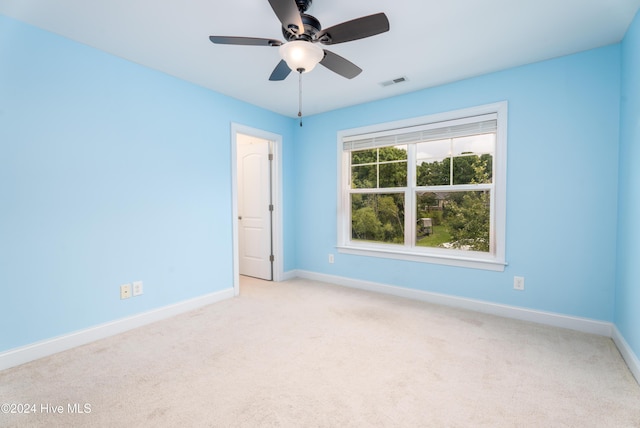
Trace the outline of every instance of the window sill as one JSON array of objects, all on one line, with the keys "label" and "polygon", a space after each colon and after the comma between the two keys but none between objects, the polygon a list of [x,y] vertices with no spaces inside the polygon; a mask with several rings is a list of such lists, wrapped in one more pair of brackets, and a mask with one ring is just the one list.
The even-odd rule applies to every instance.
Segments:
[{"label": "window sill", "polygon": [[506,262],[490,257],[483,258],[477,257],[470,257],[465,254],[438,254],[430,253],[428,254],[416,251],[404,250],[398,250],[384,246],[376,247],[372,246],[342,245],[337,247],[339,253],[350,254],[364,256],[385,258],[426,263],[436,264],[502,272],[507,264]]}]

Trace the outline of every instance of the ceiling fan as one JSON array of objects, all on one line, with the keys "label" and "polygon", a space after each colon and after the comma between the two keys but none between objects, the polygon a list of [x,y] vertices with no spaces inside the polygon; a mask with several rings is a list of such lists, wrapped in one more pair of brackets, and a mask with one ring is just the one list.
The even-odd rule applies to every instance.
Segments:
[{"label": "ceiling fan", "polygon": [[361,39],[379,34],[389,30],[389,21],[384,13],[379,13],[344,22],[323,30],[319,21],[314,17],[305,13],[311,5],[312,0],[268,0],[271,6],[282,25],[282,33],[287,42],[273,39],[246,37],[210,36],[211,43],[219,44],[278,47],[282,59],[274,69],[269,80],[274,81],[282,81],[294,70],[300,73],[309,72],[319,63],[330,70],[348,79],[352,79],[361,73],[362,69],[346,59],[328,50],[319,47],[316,43],[331,45]]}]

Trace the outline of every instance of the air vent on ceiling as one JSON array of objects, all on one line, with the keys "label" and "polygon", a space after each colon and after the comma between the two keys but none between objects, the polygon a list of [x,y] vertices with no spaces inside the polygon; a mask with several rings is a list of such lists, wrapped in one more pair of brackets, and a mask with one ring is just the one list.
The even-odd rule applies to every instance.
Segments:
[{"label": "air vent on ceiling", "polygon": [[382,82],[379,84],[384,87],[389,86],[400,83],[405,82],[408,80],[406,77],[400,77],[388,81]]}]

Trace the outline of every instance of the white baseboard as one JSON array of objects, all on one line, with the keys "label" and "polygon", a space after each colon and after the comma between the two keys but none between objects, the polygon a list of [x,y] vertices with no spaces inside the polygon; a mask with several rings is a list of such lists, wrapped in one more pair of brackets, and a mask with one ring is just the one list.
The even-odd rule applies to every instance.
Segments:
[{"label": "white baseboard", "polygon": [[234,288],[229,288],[224,290],[149,311],[95,326],[82,330],[16,348],[0,353],[0,370],[16,366],[63,351],[158,321],[192,310],[224,300],[234,297]]},{"label": "white baseboard", "polygon": [[574,330],[612,338],[622,356],[636,380],[640,385],[640,360],[628,344],[616,326],[612,323],[596,320],[512,306],[496,304],[489,302],[423,291],[384,284],[302,270],[298,270],[294,272],[297,277],[380,293],[480,312],[504,317]]},{"label": "white baseboard", "polygon": [[[637,381],[640,383],[640,361],[617,328],[611,323],[595,320],[511,306],[406,288],[356,279],[301,270],[294,270],[283,273],[282,281],[297,277],[401,297],[454,307],[526,321],[570,329],[604,336],[612,338]],[[211,304],[234,297],[234,288],[229,288],[224,290],[125,318],[106,323],[68,334],[27,345],[0,353],[0,371],[123,332]]]},{"label": "white baseboard", "polygon": [[281,281],[285,281],[293,279],[297,277],[297,272],[298,271],[295,270],[291,271],[283,272],[282,276],[281,277]]},{"label": "white baseboard", "polygon": [[422,301],[480,312],[504,317],[575,330],[608,337],[612,337],[613,325],[612,323],[549,312],[528,309],[520,307],[497,304],[489,302],[418,290],[337,276],[324,274],[301,270],[296,270],[297,277],[331,283],[348,287],[382,293]]},{"label": "white baseboard", "polygon": [[612,338],[617,347],[632,373],[639,384],[640,384],[640,361],[626,341],[616,326],[614,326]]}]

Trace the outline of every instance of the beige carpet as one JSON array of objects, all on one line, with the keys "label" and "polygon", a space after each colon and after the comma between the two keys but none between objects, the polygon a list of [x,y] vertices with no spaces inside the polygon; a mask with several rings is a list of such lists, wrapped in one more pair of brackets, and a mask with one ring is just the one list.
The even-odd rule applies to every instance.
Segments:
[{"label": "beige carpet", "polygon": [[[640,427],[640,389],[611,340],[607,338],[464,311],[298,279],[282,283],[269,283],[243,278],[240,298],[229,300],[15,368],[0,372],[0,403],[28,403],[36,405],[36,414],[0,414],[0,426],[24,427],[422,427]],[[70,414],[69,407],[73,408],[91,412]],[[59,405],[63,413],[52,413]]]}]

